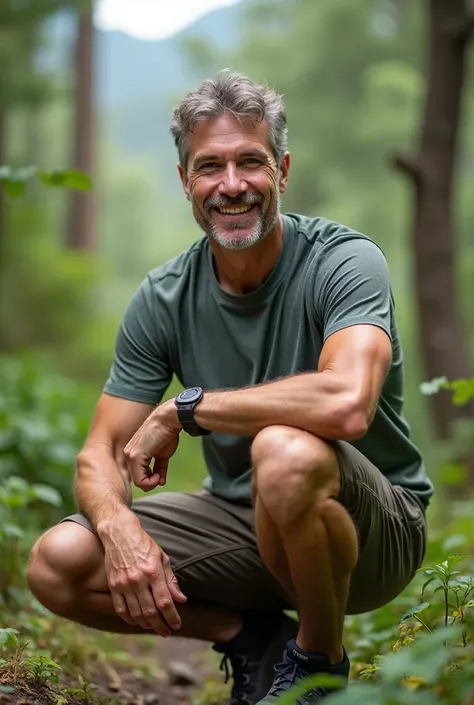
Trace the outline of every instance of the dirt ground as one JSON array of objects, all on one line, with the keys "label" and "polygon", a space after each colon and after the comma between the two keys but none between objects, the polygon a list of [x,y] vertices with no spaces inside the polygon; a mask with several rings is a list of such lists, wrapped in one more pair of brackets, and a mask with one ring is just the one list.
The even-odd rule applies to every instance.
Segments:
[{"label": "dirt ground", "polygon": [[[143,653],[139,639],[128,641],[126,648],[136,654],[137,659],[144,656],[154,659],[156,655],[157,671],[154,675],[147,678],[137,675],[129,666],[124,667],[108,665],[95,675],[90,686],[78,691],[78,683],[65,683],[55,688],[34,685],[30,682],[23,681],[14,685],[11,679],[3,681],[2,686],[14,687],[13,692],[0,693],[0,705],[187,705],[198,702],[204,705],[220,705],[226,701],[228,686],[224,685],[224,678],[218,667],[218,659],[208,645],[193,640],[179,639],[157,640],[156,654]],[[68,688],[74,688],[74,693]]]}]

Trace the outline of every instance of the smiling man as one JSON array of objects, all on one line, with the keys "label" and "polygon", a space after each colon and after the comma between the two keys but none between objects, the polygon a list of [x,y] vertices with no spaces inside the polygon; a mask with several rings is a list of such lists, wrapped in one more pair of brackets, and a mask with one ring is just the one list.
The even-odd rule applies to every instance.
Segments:
[{"label": "smiling man", "polygon": [[[223,71],[216,81],[207,80],[175,109],[171,128],[178,151],[181,183],[204,237],[185,252],[148,274],[127,308],[117,338],[115,358],[84,447],[78,456],[75,486],[79,512],[42,535],[32,552],[28,575],[31,590],[51,611],[98,629],[186,636],[210,641],[233,670],[232,703],[272,702],[308,674],[330,673],[344,689],[350,664],[342,640],[345,614],[371,611],[392,600],[407,586],[423,560],[426,542],[425,511],[433,490],[403,415],[403,362],[386,260],[375,242],[348,227],[326,219],[280,213],[280,196],[287,187],[290,163],[285,112],[281,96],[243,76]],[[201,437],[208,474],[203,491],[192,494],[160,492],[132,502],[130,483],[146,491],[165,485],[170,461],[182,432]],[[290,637],[278,655],[273,682],[265,684],[264,664],[284,636]],[[186,388],[175,400],[161,402],[174,373]],[[300,703],[316,703],[331,693],[321,685],[302,696]],[[298,611],[298,623],[284,616],[285,608]]]}]

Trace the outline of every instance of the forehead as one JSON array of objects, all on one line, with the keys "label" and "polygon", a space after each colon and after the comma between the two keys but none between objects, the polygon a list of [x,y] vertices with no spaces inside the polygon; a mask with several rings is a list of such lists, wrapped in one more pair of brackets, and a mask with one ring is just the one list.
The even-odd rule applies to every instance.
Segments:
[{"label": "forehead", "polygon": [[268,138],[269,129],[267,121],[255,122],[250,119],[239,120],[231,116],[222,116],[217,118],[197,123],[193,131],[188,137],[190,163],[201,154],[216,154],[223,158],[230,157],[243,150],[257,148],[271,154]]}]

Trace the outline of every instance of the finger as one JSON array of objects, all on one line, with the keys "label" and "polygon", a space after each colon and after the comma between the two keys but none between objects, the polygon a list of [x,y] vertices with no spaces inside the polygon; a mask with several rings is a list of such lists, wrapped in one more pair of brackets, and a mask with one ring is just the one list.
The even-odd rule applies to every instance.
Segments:
[{"label": "finger", "polygon": [[153,630],[153,627],[142,614],[139,602],[135,594],[131,593],[125,593],[125,599],[127,604],[128,610],[134,622],[144,629],[148,631]]},{"label": "finger", "polygon": [[167,554],[162,552],[161,560],[162,560],[163,571],[167,585],[174,600],[182,603],[187,601],[187,598],[181,590],[177,578],[172,569],[170,560]]},{"label": "finger", "polygon": [[131,616],[124,598],[122,594],[116,594],[112,592],[111,594],[115,611],[117,615],[124,621],[128,624],[132,626],[136,626],[136,623]]},{"label": "finger", "polygon": [[181,619],[177,611],[171,592],[163,574],[158,580],[151,584],[151,588],[156,606],[166,621],[167,625],[172,629],[177,630],[181,628]]},{"label": "finger", "polygon": [[150,469],[150,459],[145,456],[135,457],[133,453],[129,458],[128,462],[130,475],[135,485],[144,491],[149,491],[156,488],[160,483],[160,471],[156,472],[156,464],[152,472]]},{"label": "finger", "polygon": [[155,465],[154,472],[160,475],[159,484],[160,486],[164,486],[166,484],[169,459],[156,458],[155,461]]},{"label": "finger", "polygon": [[139,592],[137,596],[141,609],[141,613],[152,626],[155,632],[160,635],[165,637],[171,635],[171,630],[158,610],[152,593],[149,587],[146,587]]}]

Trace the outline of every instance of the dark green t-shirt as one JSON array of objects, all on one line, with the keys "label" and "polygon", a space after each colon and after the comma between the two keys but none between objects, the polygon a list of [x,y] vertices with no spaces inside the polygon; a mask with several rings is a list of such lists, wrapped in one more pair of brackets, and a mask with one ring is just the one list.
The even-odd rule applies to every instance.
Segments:
[{"label": "dark green t-shirt", "polygon": [[[205,389],[219,390],[258,384],[288,375],[316,370],[322,346],[329,335],[356,324],[370,324],[381,327],[391,339],[393,354],[392,365],[384,385],[374,420],[365,436],[353,443],[392,483],[402,485],[425,507],[433,491],[419,452],[409,438],[409,428],[403,416],[403,356],[395,320],[387,262],[380,248],[367,237],[344,226],[324,219],[285,213],[282,249],[274,269],[260,288],[246,295],[232,295],[222,290],[216,278],[208,238],[204,237],[186,251],[149,273],[127,307],[117,338],[115,359],[104,392],[138,402],[159,404],[174,374],[184,386],[201,386]],[[250,502],[250,437],[214,433],[202,439],[204,457],[209,474],[204,483],[210,491],[223,498],[240,502]]]}]

